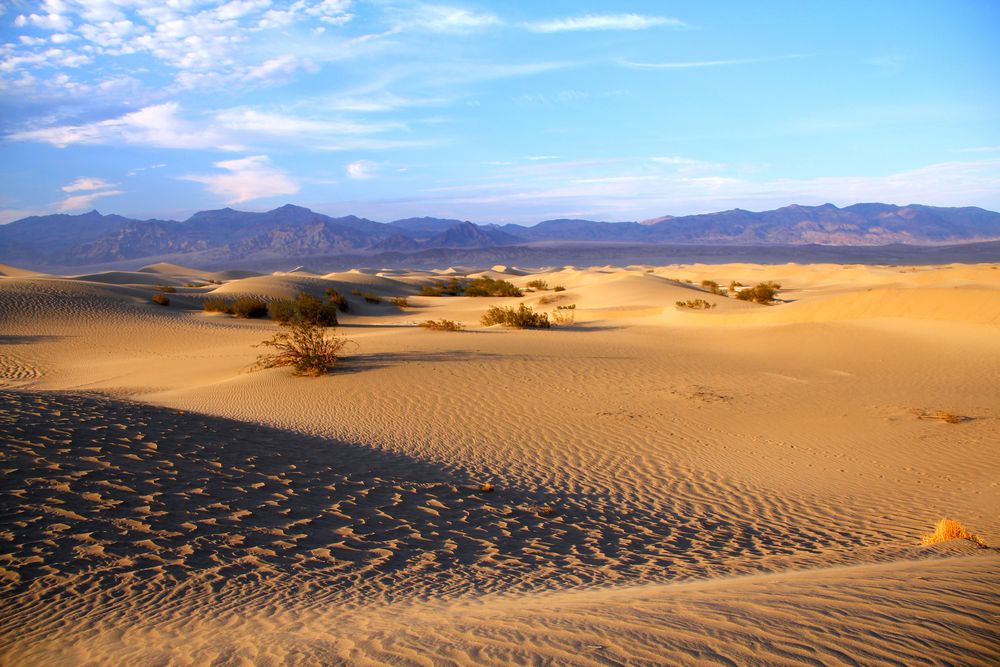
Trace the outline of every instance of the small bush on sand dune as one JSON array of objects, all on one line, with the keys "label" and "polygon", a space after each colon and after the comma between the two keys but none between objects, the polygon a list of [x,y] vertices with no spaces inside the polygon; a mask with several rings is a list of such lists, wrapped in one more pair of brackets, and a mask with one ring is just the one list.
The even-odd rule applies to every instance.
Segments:
[{"label": "small bush on sand dune", "polygon": [[774,302],[781,285],[770,281],[761,283],[752,288],[739,290],[736,294],[736,299],[762,304],[770,304]]},{"label": "small bush on sand dune", "polygon": [[159,293],[155,294],[151,297],[152,302],[162,306],[169,306],[171,300],[163,294]]},{"label": "small bush on sand dune", "polygon": [[968,531],[960,522],[947,518],[943,518],[937,522],[934,532],[927,534],[922,537],[921,544],[927,546],[954,539],[963,539],[968,540],[980,547],[985,548],[988,546],[981,537]]},{"label": "small bush on sand dune", "polygon": [[331,301],[322,301],[304,292],[300,292],[292,304],[294,309],[293,321],[298,321],[317,326],[329,327],[338,325],[337,306]]},{"label": "small bush on sand dune", "polygon": [[352,341],[327,334],[325,329],[319,326],[303,322],[297,322],[255,347],[270,347],[274,351],[261,354],[251,370],[258,370],[291,366],[295,375],[319,376],[326,373],[337,364],[341,357],[341,350]]},{"label": "small bush on sand dune", "polygon": [[555,302],[564,298],[562,295],[548,295],[540,297],[538,303],[542,305],[546,305]]},{"label": "small bush on sand dune", "polygon": [[714,294],[720,294],[720,288],[717,282],[710,280],[701,280],[701,286],[705,289],[709,291]]},{"label": "small bush on sand dune", "polygon": [[527,287],[542,291],[543,290],[548,290],[548,285],[546,281],[539,279],[535,279],[527,282]]},{"label": "small bush on sand dune", "polygon": [[339,312],[349,312],[349,305],[347,299],[336,290],[332,288],[325,289],[325,291],[328,301],[334,305]]},{"label": "small bush on sand dune", "polygon": [[225,299],[216,297],[203,300],[203,310],[207,312],[219,312],[228,314],[232,313],[231,305]]},{"label": "small bush on sand dune", "polygon": [[378,304],[382,302],[382,298],[378,295],[374,293],[370,292],[363,292],[362,296],[366,302],[374,304]]},{"label": "small bush on sand dune", "polygon": [[466,285],[464,293],[466,296],[477,297],[519,297],[523,296],[523,292],[510,282],[503,280],[498,280],[485,276],[476,279]]},{"label": "small bush on sand dune", "polygon": [[420,296],[458,296],[464,293],[467,282],[453,277],[444,282],[438,281],[421,287]]},{"label": "small bush on sand dune", "polygon": [[427,329],[439,331],[459,331],[464,327],[459,323],[448,319],[432,320],[429,319],[422,322],[418,325]]},{"label": "small bush on sand dune", "polygon": [[917,410],[916,412],[918,419],[930,421],[939,421],[951,424],[957,424],[972,420],[973,418],[956,414],[949,411],[939,410],[935,411]]},{"label": "small bush on sand dune", "polygon": [[169,285],[161,284],[156,286],[156,289],[164,293],[176,293],[176,288]]},{"label": "small bush on sand dune", "polygon": [[554,293],[555,292],[561,292],[566,290],[565,286],[558,285],[553,288]]},{"label": "small bush on sand dune", "polygon": [[537,313],[522,303],[517,308],[492,306],[481,319],[482,323],[487,326],[498,324],[513,328],[550,328],[551,324],[546,313]]},{"label": "small bush on sand dune", "polygon": [[290,300],[284,299],[276,299],[268,303],[268,315],[271,319],[279,324],[289,324],[295,317],[296,313],[294,305]]},{"label": "small bush on sand dune", "polygon": [[715,308],[716,304],[707,301],[703,299],[692,299],[694,300],[680,301],[676,301],[676,306],[680,308],[697,309],[708,309]]},{"label": "small bush on sand dune", "polygon": [[239,297],[232,303],[230,312],[235,316],[241,318],[257,318],[264,317],[268,311],[267,303],[261,299],[256,297]]},{"label": "small bush on sand dune", "polygon": [[572,326],[575,322],[575,304],[570,304],[566,306],[557,306],[552,315],[553,323],[559,326]]},{"label": "small bush on sand dune", "polygon": [[408,299],[404,296],[397,296],[390,299],[391,303],[398,308],[402,309],[403,308],[409,307]]}]

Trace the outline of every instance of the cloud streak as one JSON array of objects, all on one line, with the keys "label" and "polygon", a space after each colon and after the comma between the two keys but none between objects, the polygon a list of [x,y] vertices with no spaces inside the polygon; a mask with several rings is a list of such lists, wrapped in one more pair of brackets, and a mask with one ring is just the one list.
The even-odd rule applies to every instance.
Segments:
[{"label": "cloud streak", "polygon": [[533,32],[550,33],[581,31],[631,30],[641,30],[660,27],[680,28],[687,27],[684,22],[676,18],[628,13],[621,14],[593,14],[542,21],[524,23],[525,28]]},{"label": "cloud streak", "polygon": [[297,193],[300,189],[298,183],[286,172],[271,165],[270,160],[267,155],[256,155],[238,159],[215,162],[214,166],[226,172],[206,175],[187,175],[178,177],[182,180],[192,181],[205,185],[208,191],[224,198],[227,204],[235,204],[257,199]]}]

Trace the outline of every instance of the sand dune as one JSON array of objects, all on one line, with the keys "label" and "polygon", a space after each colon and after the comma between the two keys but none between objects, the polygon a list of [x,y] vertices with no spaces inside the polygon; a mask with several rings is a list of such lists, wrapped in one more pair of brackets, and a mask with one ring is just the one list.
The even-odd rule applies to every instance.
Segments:
[{"label": "sand dune", "polygon": [[[995,664],[1000,658],[999,553],[963,541],[923,548],[919,537],[944,515],[962,520],[991,544],[1000,543],[1000,400],[1000,272],[995,265],[896,267],[731,264],[674,266],[378,272],[234,274],[221,285],[183,286],[224,276],[171,265],[69,279],[0,272],[0,431],[3,443],[0,659],[4,664],[136,663],[223,664]],[[277,331],[273,322],[204,314],[199,305],[206,296],[288,298],[333,287],[352,302],[337,331],[358,343],[334,374],[298,379],[282,368],[249,374],[260,341]],[[415,296],[431,280],[466,274],[566,287],[507,298]],[[547,312],[574,303],[577,323],[544,332],[482,327],[478,317],[491,305],[523,303]],[[708,293],[698,287],[703,280],[779,281],[783,303],[766,307]],[[415,323],[435,317],[465,322],[460,333],[424,331]],[[351,290],[408,298],[408,307],[366,303]],[[167,308],[150,303],[157,284],[177,284]],[[674,301],[698,298],[718,305],[707,312],[677,308]]]}]

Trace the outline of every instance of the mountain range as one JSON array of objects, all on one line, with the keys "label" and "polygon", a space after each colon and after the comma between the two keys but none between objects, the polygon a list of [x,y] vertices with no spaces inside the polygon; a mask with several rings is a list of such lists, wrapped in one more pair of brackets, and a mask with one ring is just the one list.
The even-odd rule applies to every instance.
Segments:
[{"label": "mountain range", "polygon": [[737,209],[715,213],[675,217],[667,216],[640,222],[607,222],[571,219],[546,220],[532,226],[480,224],[460,220],[422,217],[383,223],[353,216],[333,217],[290,204],[265,212],[244,212],[229,208],[197,212],[185,221],[141,220],[91,211],[80,215],[58,214],[28,217],[0,227],[0,262],[42,268],[90,266],[171,258],[204,265],[317,257],[392,255],[396,258],[437,249],[469,250],[548,245],[599,244],[695,244],[757,246],[780,245],[877,246],[891,244],[931,245],[1000,240],[1000,213],[973,207],[949,208],[918,205],[899,206],[877,203],[865,203],[839,208],[831,204],[816,206],[793,205],[769,211],[755,212]]}]

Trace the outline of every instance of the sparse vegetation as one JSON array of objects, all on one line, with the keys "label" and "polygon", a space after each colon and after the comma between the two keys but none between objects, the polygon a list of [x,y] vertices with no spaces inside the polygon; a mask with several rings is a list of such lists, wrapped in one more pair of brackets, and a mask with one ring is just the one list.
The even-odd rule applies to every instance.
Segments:
[{"label": "sparse vegetation", "polygon": [[294,301],[282,299],[272,301],[267,306],[268,315],[276,322],[283,325],[299,322],[325,327],[337,326],[338,322],[336,305],[331,301],[323,301],[304,292],[300,292]]},{"label": "sparse vegetation", "polygon": [[401,309],[409,307],[407,297],[403,296],[391,297],[391,303],[395,306]]},{"label": "sparse vegetation", "polygon": [[920,420],[937,421],[952,424],[957,424],[972,420],[971,417],[960,415],[950,411],[941,410],[933,411],[919,410],[915,412]]},{"label": "sparse vegetation", "polygon": [[351,341],[328,334],[322,326],[300,321],[290,325],[289,329],[280,332],[255,347],[268,347],[275,351],[260,354],[252,370],[292,366],[295,375],[319,376],[327,372],[339,362],[341,350]]},{"label": "sparse vegetation", "polygon": [[546,305],[558,301],[564,297],[561,295],[547,295],[540,297],[538,303],[542,305]]},{"label": "sparse vegetation", "polygon": [[236,317],[249,319],[264,317],[268,312],[268,306],[266,302],[257,297],[239,297],[230,306],[228,311]]},{"label": "sparse vegetation", "polygon": [[565,286],[558,285],[553,288],[554,293],[555,292],[561,292],[566,290]]},{"label": "sparse vegetation", "polygon": [[293,321],[296,315],[296,311],[294,305],[290,300],[284,299],[278,299],[270,301],[267,307],[268,315],[271,319],[279,324],[287,324]]},{"label": "sparse vegetation", "polygon": [[199,288],[207,286],[206,283],[187,282],[189,283],[185,283],[184,287],[195,288]]},{"label": "sparse vegetation", "polygon": [[382,303],[382,298],[378,295],[372,292],[365,292],[361,294],[361,295],[365,301],[369,303],[376,304]]},{"label": "sparse vegetation", "polygon": [[516,308],[495,306],[491,307],[481,319],[482,323],[487,326],[498,324],[513,328],[550,328],[551,324],[546,313],[536,313],[529,307],[522,303]]},{"label": "sparse vegetation", "polygon": [[730,283],[728,290],[730,294],[734,294],[738,293],[739,288],[745,286],[741,282],[734,280]]},{"label": "sparse vegetation", "polygon": [[163,284],[156,285],[157,290],[164,293],[176,293],[176,288],[172,286]]},{"label": "sparse vegetation", "polygon": [[753,288],[743,289],[736,292],[736,299],[762,304],[770,304],[775,301],[777,293],[781,286],[779,283],[770,281],[760,283]]},{"label": "sparse vegetation", "polygon": [[716,303],[711,303],[706,300],[698,298],[700,299],[696,299],[683,301],[676,301],[676,306],[680,308],[697,309],[711,309],[716,307]]},{"label": "sparse vegetation", "polygon": [[575,322],[575,314],[576,304],[568,304],[570,305],[559,306],[553,311],[552,316],[553,323],[559,326],[572,326]]},{"label": "sparse vegetation", "polygon": [[325,293],[329,301],[334,304],[338,311],[343,312],[349,312],[349,305],[347,299],[336,290],[332,288],[326,288]]},{"label": "sparse vegetation", "polygon": [[519,297],[523,296],[523,292],[510,282],[503,280],[499,280],[484,276],[476,279],[466,285],[464,292],[465,296],[478,297]]},{"label": "sparse vegetation", "polygon": [[463,327],[460,323],[442,318],[439,320],[433,320],[429,319],[422,322],[418,325],[424,328],[437,331],[460,331]]},{"label": "sparse vegetation", "polygon": [[465,290],[465,282],[455,277],[451,277],[446,282],[435,282],[429,285],[422,286],[419,296],[458,296],[463,294]]},{"label": "sparse vegetation", "polygon": [[539,279],[535,279],[527,282],[527,287],[542,291],[549,289],[546,281]]},{"label": "sparse vegetation", "polygon": [[156,293],[151,298],[152,302],[162,306],[169,306],[171,300],[166,295],[161,293]]},{"label": "sparse vegetation", "polygon": [[967,539],[983,549],[988,546],[981,537],[968,531],[960,522],[947,518],[943,518],[937,522],[934,532],[927,534],[922,537],[921,544],[927,546],[954,539]]},{"label": "sparse vegetation", "polygon": [[219,312],[228,314],[232,314],[231,306],[225,299],[217,297],[206,299],[203,302],[203,310],[207,312]]},{"label": "sparse vegetation", "polygon": [[721,292],[720,287],[717,282],[710,280],[701,280],[701,286],[705,289],[709,291],[713,294],[720,294]]}]

